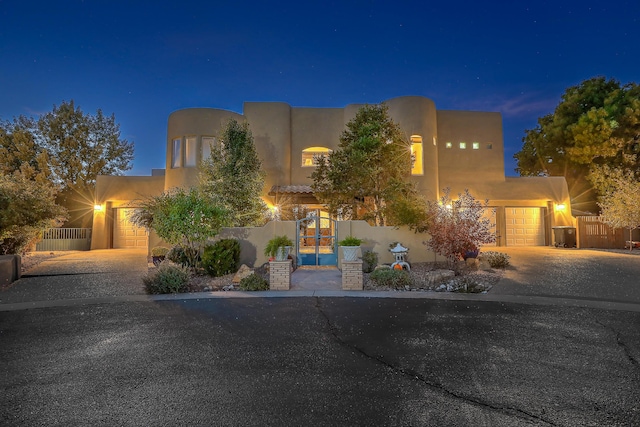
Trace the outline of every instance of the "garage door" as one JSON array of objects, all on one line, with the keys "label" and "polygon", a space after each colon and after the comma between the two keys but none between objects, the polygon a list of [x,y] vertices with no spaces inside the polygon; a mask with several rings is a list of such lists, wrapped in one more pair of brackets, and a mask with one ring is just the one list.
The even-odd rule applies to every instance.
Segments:
[{"label": "garage door", "polygon": [[147,249],[148,245],[148,237],[146,229],[143,227],[138,227],[129,221],[129,215],[135,210],[130,208],[120,208],[115,209],[114,222],[113,248],[134,248]]},{"label": "garage door", "polygon": [[506,246],[540,246],[545,245],[543,216],[541,208],[517,207],[508,207],[505,209],[506,229]]}]

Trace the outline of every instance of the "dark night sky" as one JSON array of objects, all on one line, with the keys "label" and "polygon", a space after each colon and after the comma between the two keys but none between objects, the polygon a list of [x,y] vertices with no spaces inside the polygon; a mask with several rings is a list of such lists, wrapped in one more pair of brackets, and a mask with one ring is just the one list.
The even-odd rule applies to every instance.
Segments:
[{"label": "dark night sky", "polygon": [[514,176],[512,155],[520,149],[524,130],[535,127],[537,118],[553,111],[565,88],[600,74],[624,82],[640,82],[640,0],[468,1],[254,1],[234,2],[208,1],[62,0],[58,1],[0,0],[0,119],[45,113],[63,101],[74,100],[84,112],[93,114],[99,108],[107,114],[114,113],[124,138],[135,143],[135,164],[129,175],[149,175],[151,168],[164,168],[167,117],[174,110],[191,107],[215,107],[241,112],[243,101],[284,101],[294,106],[342,107],[350,103],[376,103],[401,95],[420,95],[433,99],[438,109],[496,110],[503,114],[506,173]]}]

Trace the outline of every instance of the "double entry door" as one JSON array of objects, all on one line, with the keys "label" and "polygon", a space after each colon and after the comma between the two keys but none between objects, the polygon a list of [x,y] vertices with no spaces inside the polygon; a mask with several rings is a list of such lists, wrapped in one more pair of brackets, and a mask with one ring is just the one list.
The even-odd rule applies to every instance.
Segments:
[{"label": "double entry door", "polygon": [[297,233],[298,237],[297,252],[297,259],[298,265],[322,266],[331,265],[337,265],[337,250],[336,221],[328,217],[319,215],[320,216],[310,216],[297,221]]}]

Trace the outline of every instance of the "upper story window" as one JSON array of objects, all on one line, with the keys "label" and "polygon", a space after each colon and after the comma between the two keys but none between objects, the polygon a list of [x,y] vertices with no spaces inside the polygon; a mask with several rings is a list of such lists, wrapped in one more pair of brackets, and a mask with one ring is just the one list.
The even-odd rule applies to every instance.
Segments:
[{"label": "upper story window", "polygon": [[302,150],[302,167],[310,167],[317,166],[318,158],[321,157],[326,157],[333,151],[325,147],[310,147]]},{"label": "upper story window", "polygon": [[472,149],[476,150],[480,149],[480,143],[478,142],[472,142]]},{"label": "upper story window", "polygon": [[172,140],[172,154],[171,167],[174,168],[179,168],[181,165],[181,142],[182,142],[181,138],[176,138]]},{"label": "upper story window", "polygon": [[446,142],[445,145],[445,147],[449,149],[452,148],[453,145],[452,142]]},{"label": "upper story window", "polygon": [[462,149],[466,149],[466,142],[460,142],[459,144],[459,148]]},{"label": "upper story window", "polygon": [[185,167],[196,167],[196,153],[197,147],[196,142],[197,140],[195,136],[185,137]]},{"label": "upper story window", "polygon": [[215,146],[215,138],[213,137],[209,137],[203,136],[202,139],[202,159],[203,161],[208,159],[211,155],[211,151],[213,146]]},{"label": "upper story window", "polygon": [[423,146],[422,137],[419,135],[412,135],[410,139],[411,139],[411,158],[412,162],[411,173],[413,175],[424,175],[423,164]]}]

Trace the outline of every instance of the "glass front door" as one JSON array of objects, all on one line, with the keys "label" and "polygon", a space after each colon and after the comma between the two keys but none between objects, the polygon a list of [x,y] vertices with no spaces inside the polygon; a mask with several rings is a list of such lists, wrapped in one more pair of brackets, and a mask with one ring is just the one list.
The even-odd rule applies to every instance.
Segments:
[{"label": "glass front door", "polygon": [[297,252],[298,265],[311,265],[315,266],[330,265],[337,265],[337,253],[335,220],[321,214],[317,216],[314,215],[297,221],[298,237]]}]

